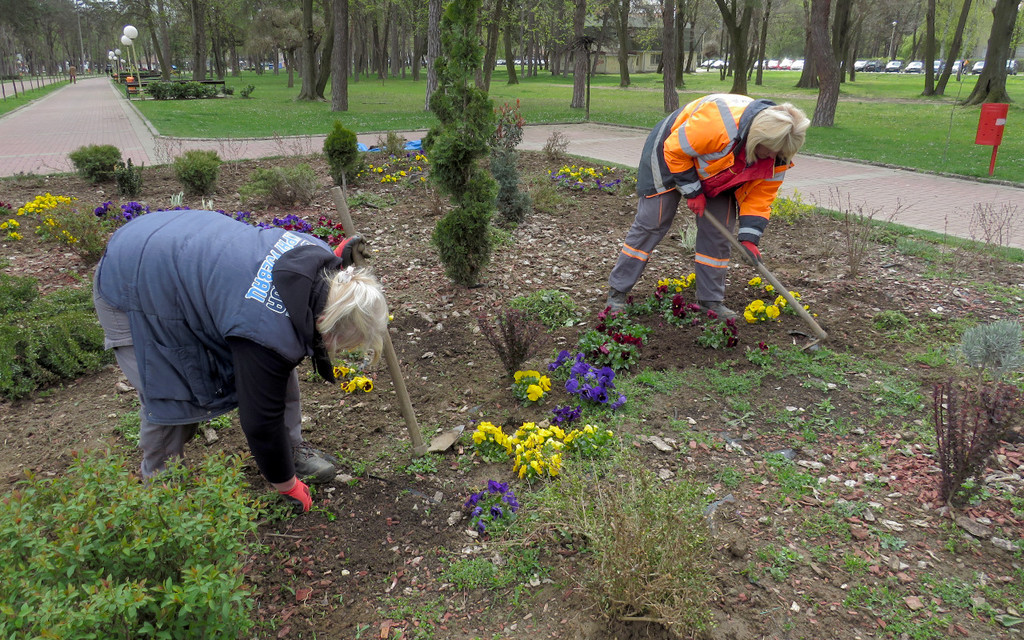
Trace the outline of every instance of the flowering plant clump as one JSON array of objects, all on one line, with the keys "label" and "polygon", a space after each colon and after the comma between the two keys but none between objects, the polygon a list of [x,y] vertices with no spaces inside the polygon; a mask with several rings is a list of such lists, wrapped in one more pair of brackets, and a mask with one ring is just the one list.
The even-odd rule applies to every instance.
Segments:
[{"label": "flowering plant clump", "polygon": [[582,408],[581,404],[576,406],[568,405],[556,408],[552,412],[554,415],[554,422],[561,426],[568,426],[578,419],[579,419],[582,413]]},{"label": "flowering plant clump", "polygon": [[513,106],[506,102],[499,108],[494,109],[496,120],[496,128],[491,140],[491,146],[512,151],[516,149],[522,140],[525,121],[520,111],[520,101],[518,98]]},{"label": "flowering plant clump", "polygon": [[697,337],[697,343],[702,346],[715,349],[732,348],[738,346],[738,331],[735,318],[728,318],[724,322],[719,320],[714,312],[709,311],[703,326],[701,335]]},{"label": "flowering plant clump", "polygon": [[342,365],[336,365],[334,368],[334,375],[341,389],[349,393],[359,390],[368,393],[373,390],[373,381],[368,377],[359,374],[359,370]]},{"label": "flowering plant clump", "polygon": [[614,384],[615,372],[611,367],[606,366],[598,368],[586,362],[582,352],[572,356],[567,350],[562,350],[553,362],[548,365],[550,371],[567,370],[567,379],[565,386],[566,392],[576,396],[581,401],[597,405],[607,405],[611,410],[615,410],[625,404],[626,398],[625,394],[614,395],[615,388]]},{"label": "flowering plant clump", "polygon": [[607,173],[614,171],[613,167],[606,167],[602,169],[580,166],[574,165],[564,165],[556,171],[549,170],[549,176],[557,185],[567,189],[581,191],[598,190],[613,194],[617,191],[622,180],[618,179],[609,180],[605,179]]},{"label": "flowering plant clump", "polygon": [[502,429],[488,422],[480,422],[472,436],[476,452],[487,462],[497,462],[514,457],[513,470],[520,479],[528,479],[557,476],[561,472],[564,452],[575,453],[588,457],[594,457],[599,449],[607,449],[613,438],[612,432],[599,430],[589,425],[582,430],[573,430],[567,433],[560,426],[531,422],[523,423],[512,437],[507,436]]},{"label": "flowering plant clump", "polygon": [[484,421],[479,423],[472,435],[473,444],[476,451],[485,462],[500,462],[508,459],[511,454],[511,448],[509,444],[509,438],[500,427],[488,422]]},{"label": "flowering plant clump", "polygon": [[611,452],[611,445],[615,439],[612,431],[604,429],[599,429],[592,425],[588,424],[581,429],[571,431],[564,440],[567,451],[582,458],[590,459],[608,457]]},{"label": "flowering plant clump", "polygon": [[316,224],[312,225],[312,229],[311,234],[333,246],[339,244],[345,239],[346,235],[343,224],[339,222],[335,222],[327,216],[321,215],[318,219]]},{"label": "flowering plant clump", "polygon": [[655,295],[660,298],[669,293],[674,293],[679,294],[685,289],[693,287],[695,280],[695,273],[691,273],[683,278],[665,278],[658,281]]},{"label": "flowering plant clump", "polygon": [[426,171],[425,167],[428,163],[427,157],[421,153],[407,154],[403,157],[390,156],[383,164],[376,165],[368,162],[366,170],[382,184],[397,183],[407,179],[416,182],[426,182]]},{"label": "flowering plant clump", "polygon": [[[773,304],[780,309],[782,313],[792,315],[798,315],[798,312],[788,302],[783,296],[779,295],[776,298]],[[795,291],[791,291],[790,294],[797,302],[801,302],[801,295]],[[805,310],[809,310],[809,305],[802,305]]]},{"label": "flowering plant clump", "polygon": [[689,325],[694,326],[700,324],[705,314],[699,305],[695,303],[687,303],[681,294],[677,294],[672,297],[670,306],[664,311],[664,316],[669,323],[678,326],[684,326]]},{"label": "flowering plant clump", "polygon": [[463,507],[471,511],[471,527],[480,534],[495,535],[506,529],[512,522],[520,506],[516,497],[507,484],[493,480],[489,480],[485,489],[470,495]]},{"label": "flowering plant clump", "polygon": [[20,228],[20,224],[15,218],[9,218],[9,219],[0,223],[0,230],[5,231],[7,239],[16,240],[20,240],[22,237],[18,230]]},{"label": "flowering plant clump", "polygon": [[769,345],[763,341],[758,343],[757,348],[748,348],[746,355],[747,360],[752,363],[763,368],[772,364],[778,352],[778,347],[774,345]]},{"label": "flowering plant clump", "polygon": [[525,403],[537,402],[541,400],[545,394],[551,387],[550,379],[536,371],[529,370],[527,371],[516,371],[514,375],[513,391],[513,395],[518,399]]},{"label": "flowering plant clump", "polygon": [[778,320],[782,310],[776,305],[766,305],[763,300],[756,299],[745,307],[743,315],[747,323],[752,324],[759,322],[773,321]]},{"label": "flowering plant clump", "polygon": [[65,196],[55,196],[48,193],[37,196],[32,200],[26,203],[16,211],[18,216],[27,215],[37,215],[42,214],[63,204],[71,204],[76,198]]}]

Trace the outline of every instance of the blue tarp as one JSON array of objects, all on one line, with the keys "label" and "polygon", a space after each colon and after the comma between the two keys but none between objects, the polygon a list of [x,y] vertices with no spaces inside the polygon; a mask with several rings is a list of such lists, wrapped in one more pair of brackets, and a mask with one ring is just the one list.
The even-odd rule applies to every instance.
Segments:
[{"label": "blue tarp", "polygon": [[[404,147],[406,151],[422,151],[422,140],[414,140],[412,141],[407,141]],[[369,147],[362,143],[357,143],[358,150],[364,152],[372,151],[376,152],[382,150],[378,147]]]}]

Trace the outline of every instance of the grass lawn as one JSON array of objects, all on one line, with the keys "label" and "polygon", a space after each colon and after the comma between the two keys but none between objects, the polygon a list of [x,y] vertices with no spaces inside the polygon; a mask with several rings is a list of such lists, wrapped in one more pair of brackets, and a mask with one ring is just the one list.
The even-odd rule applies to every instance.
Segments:
[{"label": "grass lawn", "polygon": [[[843,84],[834,128],[815,128],[809,134],[805,152],[969,176],[987,177],[992,148],[973,144],[980,108],[956,106],[956,98],[968,96],[978,77],[966,75],[960,83],[951,78],[946,96],[922,98],[923,75],[860,73],[856,81]],[[249,73],[228,80],[236,94],[225,99],[197,101],[136,101],[138,108],[163,135],[211,138],[325,134],[337,118],[356,133],[428,128],[436,121],[432,114],[424,111],[425,79],[365,79],[349,83],[349,112],[331,112],[329,102],[296,103],[300,80],[291,88],[287,88],[287,75]],[[657,74],[633,74],[631,88],[619,88],[617,76],[594,76],[591,85],[590,121],[650,128],[663,117],[660,78]],[[543,74],[508,86],[506,72],[501,69],[494,72],[490,94],[495,104],[519,100],[525,120],[532,124],[584,121],[583,109],[570,109],[571,79]],[[1006,131],[998,153],[996,178],[1024,183],[1024,137],[1019,128],[1024,120],[1024,76],[1009,76],[1006,81],[1012,98]],[[766,71],[763,85],[748,84],[749,95],[791,102],[812,114],[818,91],[795,88],[799,72]],[[730,91],[731,78],[720,79],[718,73],[701,73],[685,76],[686,86],[680,90],[680,104],[706,93]],[[239,89],[250,84],[256,87],[249,99],[240,98]]]},{"label": "grass lawn", "polygon": [[44,86],[38,86],[39,81],[33,78],[27,78],[18,81],[16,86],[11,81],[7,80],[2,83],[4,96],[0,101],[0,117],[34,100],[42,97],[67,84],[66,80],[50,77],[41,80],[48,83]]}]

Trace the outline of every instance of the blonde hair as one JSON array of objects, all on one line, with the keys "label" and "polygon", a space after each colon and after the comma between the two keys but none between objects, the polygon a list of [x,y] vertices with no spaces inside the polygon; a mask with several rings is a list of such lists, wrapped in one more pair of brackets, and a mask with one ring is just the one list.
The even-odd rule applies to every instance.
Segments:
[{"label": "blonde hair", "polygon": [[773,151],[785,162],[791,161],[803,145],[806,138],[806,131],[811,123],[803,111],[788,102],[780,105],[774,105],[763,110],[755,116],[749,130],[746,147],[746,156],[749,160],[754,158],[756,147],[761,144]]},{"label": "blonde hair", "polygon": [[343,351],[362,350],[370,356],[372,364],[378,362],[383,349],[383,339],[387,330],[388,312],[387,302],[379,282],[368,268],[347,267],[326,278],[329,288],[326,304],[317,321],[317,327],[331,356]]}]

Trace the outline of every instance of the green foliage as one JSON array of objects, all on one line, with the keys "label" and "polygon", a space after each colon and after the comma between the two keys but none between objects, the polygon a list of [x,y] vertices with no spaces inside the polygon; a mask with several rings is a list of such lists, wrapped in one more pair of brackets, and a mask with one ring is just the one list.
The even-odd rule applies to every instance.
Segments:
[{"label": "green foliage", "polygon": [[133,197],[137,196],[141,193],[143,181],[142,174],[142,167],[134,167],[130,157],[126,163],[120,163],[114,171],[114,175],[119,195]]},{"label": "green foliage", "polygon": [[[217,96],[218,88],[214,85],[209,85],[194,81],[187,82],[150,82],[146,84],[145,91],[156,100],[179,100],[212,98]],[[225,94],[229,93],[226,88]]]},{"label": "green foliage", "polygon": [[509,224],[519,224],[524,220],[530,209],[530,195],[519,187],[519,174],[516,163],[518,154],[515,150],[495,149],[491,154],[490,164],[491,172],[498,185],[497,200],[497,209],[504,221]]},{"label": "green foliage", "polygon": [[524,311],[531,317],[536,319],[549,329],[571,326],[580,321],[581,314],[577,305],[567,293],[550,289],[542,289],[513,299],[507,304],[511,308]]},{"label": "green foliage", "polygon": [[715,579],[710,570],[712,547],[703,515],[703,487],[687,481],[666,483],[659,480],[637,460],[619,458],[609,463],[584,463],[565,465],[558,491],[546,494],[553,504],[549,514],[554,527],[566,528],[585,539],[594,561],[586,564],[582,582],[592,599],[612,618],[625,615],[657,618],[673,629],[704,629],[711,623],[710,604],[716,596]]},{"label": "green foliage", "polygon": [[113,179],[115,170],[122,160],[121,151],[113,145],[88,145],[79,148],[69,154],[69,158],[74,165],[78,174],[84,179],[92,183],[107,181]]},{"label": "green foliage", "polygon": [[83,208],[78,201],[59,203],[40,215],[40,223],[35,232],[43,239],[67,245],[90,265],[98,262],[105,249],[107,240],[107,229],[103,222],[96,216],[92,208]]},{"label": "green foliage", "polygon": [[26,310],[39,296],[37,280],[31,277],[17,276],[12,276],[5,273],[0,273],[0,319],[12,313]]},{"label": "green foliage", "polygon": [[315,173],[309,164],[304,163],[289,167],[276,166],[269,169],[258,168],[252,174],[247,183],[238,188],[243,204],[254,200],[262,200],[285,207],[297,204],[306,205],[311,202],[319,186]]},{"label": "green foliage", "polygon": [[254,603],[245,586],[243,572],[247,539],[254,534],[256,510],[244,492],[244,477],[238,459],[211,456],[195,472],[174,466],[158,482],[144,483],[128,466],[125,456],[92,454],[77,458],[67,473],[57,479],[29,476],[0,505],[0,544],[6,553],[0,567],[0,636],[70,638],[151,637],[178,638],[247,637],[252,625],[248,614]]},{"label": "green foliage", "polygon": [[469,286],[476,285],[480,272],[489,261],[491,248],[487,227],[495,207],[496,188],[493,178],[479,167],[478,161],[487,154],[495,125],[495,117],[487,94],[474,86],[474,77],[481,65],[483,50],[477,39],[477,18],[481,10],[481,0],[453,0],[446,8],[441,21],[441,55],[435,62],[438,78],[438,89],[430,96],[430,106],[440,123],[431,129],[423,143],[432,163],[431,178],[444,194],[450,196],[455,206],[436,226],[432,239],[448,277],[458,284]]},{"label": "green foliage", "polygon": [[255,85],[250,84],[239,90],[240,96],[244,99],[248,99],[256,89]]},{"label": "green foliage", "polygon": [[1019,321],[1001,320],[972,327],[964,331],[961,343],[961,349],[969,365],[988,372],[998,381],[1006,374],[1024,366],[1024,350],[1021,345],[1022,337],[1022,329]]},{"label": "green foliage", "polygon": [[356,134],[345,126],[339,121],[335,121],[332,129],[325,139],[323,147],[330,173],[335,185],[341,186],[346,184],[347,176],[356,174],[361,161]]},{"label": "green foliage", "polygon": [[500,108],[495,110],[496,120],[496,126],[491,141],[491,146],[496,150],[515,151],[522,140],[525,121],[520,110],[520,101],[517,99],[514,105],[505,102]]},{"label": "green foliage", "polygon": [[910,325],[910,321],[901,311],[888,310],[880,312],[873,317],[872,321],[875,328],[885,331],[894,331],[908,327]]},{"label": "green foliage", "polygon": [[802,219],[811,215],[814,211],[814,207],[804,204],[799,192],[794,191],[792,198],[777,198],[772,202],[771,209],[771,218],[785,223],[791,225]]},{"label": "green foliage", "polygon": [[578,341],[578,350],[586,354],[587,361],[597,367],[608,366],[617,372],[627,369],[639,361],[639,348],[633,344],[616,342],[608,334],[592,329],[581,335]]},{"label": "green foliage", "polygon": [[39,388],[97,370],[111,359],[103,349],[103,332],[96,319],[92,304],[91,287],[80,289],[65,289],[32,301],[24,310],[6,313],[0,316],[0,397],[10,400],[24,397]]},{"label": "green foliage", "polygon": [[220,166],[222,162],[217,153],[211,150],[189,150],[174,160],[173,167],[177,178],[189,195],[208,195],[213,192],[218,178]]}]

